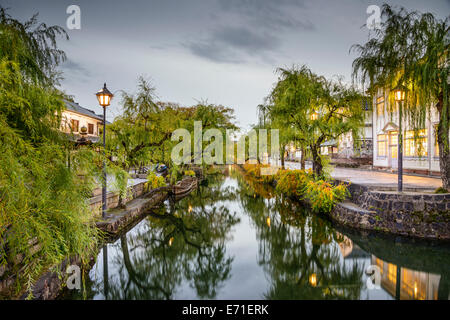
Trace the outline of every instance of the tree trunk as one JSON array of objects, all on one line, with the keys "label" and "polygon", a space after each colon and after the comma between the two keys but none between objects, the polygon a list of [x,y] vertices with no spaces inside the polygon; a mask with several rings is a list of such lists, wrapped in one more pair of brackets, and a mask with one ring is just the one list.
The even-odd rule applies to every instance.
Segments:
[{"label": "tree trunk", "polygon": [[438,126],[438,135],[439,159],[440,169],[443,188],[450,190],[450,155],[449,138],[448,133],[449,129],[448,120],[444,125],[444,121],[441,120]]},{"label": "tree trunk", "polygon": [[444,189],[450,190],[450,156],[449,133],[449,126],[450,118],[449,107],[448,105],[444,107],[443,95],[442,92],[439,96],[437,106],[436,106],[439,112],[440,120],[438,126],[438,134],[437,136],[439,152],[439,160],[442,183]]},{"label": "tree trunk", "polygon": [[302,147],[301,150],[301,161],[300,159],[301,166],[301,170],[305,170],[306,158],[306,148]]},{"label": "tree trunk", "polygon": [[315,145],[311,145],[310,147],[312,155],[313,165],[313,170],[316,177],[316,178],[320,178],[322,176],[323,172],[323,167],[322,162],[318,149]]},{"label": "tree trunk", "polygon": [[281,147],[281,163],[282,169],[285,169],[285,145]]}]

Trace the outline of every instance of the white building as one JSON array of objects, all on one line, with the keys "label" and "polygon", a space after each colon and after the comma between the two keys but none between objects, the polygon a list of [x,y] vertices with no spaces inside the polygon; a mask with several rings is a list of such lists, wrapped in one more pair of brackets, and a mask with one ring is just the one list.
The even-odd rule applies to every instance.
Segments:
[{"label": "white building", "polygon": [[[425,174],[432,174],[436,175],[440,173],[439,160],[439,152],[436,136],[439,117],[436,108],[432,107],[431,112],[427,114],[424,127],[419,132],[419,138],[414,139],[414,132],[407,122],[406,116],[403,117],[403,168],[405,172],[411,172]],[[398,140],[399,118],[398,109],[395,107],[389,108],[389,100],[388,96],[389,92],[379,89],[377,93],[374,97],[373,106],[373,117],[374,121],[373,125],[374,135],[373,166],[376,168],[386,168],[396,170],[398,166]],[[393,110],[392,113],[387,110]]]},{"label": "white building", "polygon": [[65,132],[65,133],[74,135],[75,140],[81,137],[80,132],[82,132],[82,127],[86,128],[87,136],[86,134],[86,139],[90,140],[93,142],[97,142],[101,133],[101,129],[103,125],[103,116],[98,115],[93,111],[85,108],[74,102],[65,101],[66,106],[66,110],[62,111],[61,131]]},{"label": "white building", "polygon": [[353,142],[353,136],[351,131],[340,136],[337,141],[333,140],[327,141],[321,145],[321,153],[327,155],[333,155],[340,158],[350,158],[354,157],[359,158],[372,158],[373,150],[373,128],[372,130],[373,114],[367,102],[363,107],[365,109],[364,122],[364,126],[360,132],[359,147]]}]

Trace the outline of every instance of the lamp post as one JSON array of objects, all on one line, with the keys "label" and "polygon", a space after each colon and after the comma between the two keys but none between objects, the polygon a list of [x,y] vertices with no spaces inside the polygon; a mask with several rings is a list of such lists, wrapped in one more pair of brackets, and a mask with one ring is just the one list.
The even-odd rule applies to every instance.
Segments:
[{"label": "lamp post", "polygon": [[103,170],[103,174],[102,197],[102,219],[106,218],[107,203],[106,196],[106,185],[107,181],[106,168],[106,148],[105,150],[106,144],[106,107],[110,105],[110,102],[113,96],[113,95],[107,88],[104,82],[104,87],[96,93],[97,98],[99,103],[103,108],[103,145],[104,151]]},{"label": "lamp post", "polygon": [[403,108],[402,103],[405,99],[405,89],[404,91],[402,87],[397,87],[394,91],[394,96],[395,100],[398,104],[399,116],[399,123],[398,146],[398,191],[402,193],[403,187],[403,145],[402,122],[402,114]]}]

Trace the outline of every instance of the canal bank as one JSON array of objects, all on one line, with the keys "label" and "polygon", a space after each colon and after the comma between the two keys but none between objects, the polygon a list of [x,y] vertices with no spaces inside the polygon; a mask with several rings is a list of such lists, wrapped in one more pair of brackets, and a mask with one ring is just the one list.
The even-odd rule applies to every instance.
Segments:
[{"label": "canal bank", "polygon": [[[372,230],[412,237],[437,240],[450,240],[450,194],[436,194],[429,190],[422,190],[418,188],[405,188],[404,192],[397,192],[394,187],[378,186],[374,185],[368,186],[352,183],[347,185],[350,195],[349,199],[336,205],[329,214],[332,219],[341,224],[355,228],[368,230]],[[336,179],[337,184],[343,182]]]},{"label": "canal bank", "polygon": [[[108,209],[106,219],[99,219],[96,223],[96,227],[103,231],[101,235],[101,239],[97,239],[100,243],[106,241],[119,237],[121,233],[125,232],[133,227],[141,219],[152,210],[158,209],[163,205],[164,201],[170,198],[174,201],[187,195],[198,187],[199,180],[203,177],[201,172],[198,173],[199,178],[187,176],[183,177],[181,181],[172,186],[148,190],[148,183],[145,181],[138,181],[129,185],[127,195],[122,201],[123,205],[119,207],[118,202],[119,196],[117,192],[108,192],[107,196],[108,202]],[[69,266],[82,268],[83,262],[77,257],[67,257],[60,264],[52,266],[48,270],[41,274],[31,287],[32,299],[39,300],[51,300],[56,298],[60,293],[70,275],[66,271]],[[3,265],[0,269],[0,298],[3,297],[10,299],[27,299],[29,296],[28,292],[15,293],[15,283],[17,279],[17,274],[10,272],[18,267],[24,268],[23,257],[17,257],[14,261],[15,265]],[[101,208],[101,199],[98,195],[96,190],[93,191],[93,197],[88,200],[89,206],[93,216],[98,216]],[[30,250],[40,250],[39,243],[30,243]],[[92,256],[90,261],[83,263],[91,266],[95,264],[95,260]]]},{"label": "canal bank", "polygon": [[[332,174],[334,186],[345,184],[350,195],[343,201],[335,204],[331,210],[326,209],[326,214],[338,223],[354,228],[394,234],[425,239],[449,241],[450,237],[450,193],[440,194],[434,193],[437,178],[409,176],[403,192],[397,192],[392,183],[393,175],[383,173],[375,175],[364,184],[360,183],[362,171],[367,175],[367,171],[335,168]],[[293,196],[297,198],[303,198],[300,200],[309,203],[307,196]],[[289,179],[303,179],[294,175]],[[287,163],[288,167],[293,168],[292,163]],[[272,185],[276,185],[278,181],[274,180]],[[255,174],[252,170],[249,174]],[[433,184],[430,188],[429,183]],[[330,192],[326,190],[322,192]]]},{"label": "canal bank", "polygon": [[[396,283],[399,284],[400,299],[449,299],[448,285],[450,258],[450,249],[447,244],[402,237],[392,237],[382,234],[345,228],[330,222],[326,217],[312,213],[302,204],[277,195],[270,185],[257,184],[232,166],[226,176],[218,175],[208,177],[194,192],[177,202],[167,202],[158,210],[154,210],[134,227],[101,248],[95,264],[86,276],[85,292],[68,289],[60,299],[289,299],[396,299]],[[370,289],[367,285],[367,268],[372,265],[381,266],[381,286],[377,289]],[[401,279],[397,283],[397,270]]]}]

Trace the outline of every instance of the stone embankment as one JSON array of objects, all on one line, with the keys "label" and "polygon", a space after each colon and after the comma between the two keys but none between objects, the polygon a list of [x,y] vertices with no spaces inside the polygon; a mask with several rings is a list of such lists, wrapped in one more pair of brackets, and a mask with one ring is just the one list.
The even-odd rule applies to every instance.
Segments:
[{"label": "stone embankment", "polygon": [[[99,219],[95,226],[113,236],[125,231],[134,225],[152,209],[160,206],[168,197],[172,196],[176,199],[186,196],[198,187],[198,181],[204,177],[199,170],[194,170],[197,177],[185,177],[174,186],[162,187],[148,191],[147,182],[141,182],[130,186],[126,197],[122,201],[122,206],[118,208],[119,198],[119,194],[112,192],[108,192],[107,196],[108,210],[106,219]],[[75,257],[63,261],[63,262],[41,275],[32,287],[33,299],[46,300],[56,298],[64,285],[64,282],[67,277],[66,270],[68,265],[80,265],[80,261]],[[13,298],[14,285],[16,280],[16,274],[9,274],[9,271],[14,269],[13,266],[0,266],[0,297],[3,296]],[[90,208],[94,216],[101,217],[101,195],[96,189],[89,200]],[[31,243],[30,250],[40,250],[39,244]],[[23,299],[27,298],[28,294],[24,293],[18,299]],[[91,262],[94,263],[94,256]]]},{"label": "stone embankment", "polygon": [[351,196],[348,200],[336,205],[330,215],[332,219],[344,225],[360,229],[381,231],[400,235],[427,239],[442,240],[450,240],[450,194],[435,194],[428,190],[407,189],[403,192],[397,192],[394,188],[370,186],[366,186],[357,184],[350,184],[348,188]]}]

